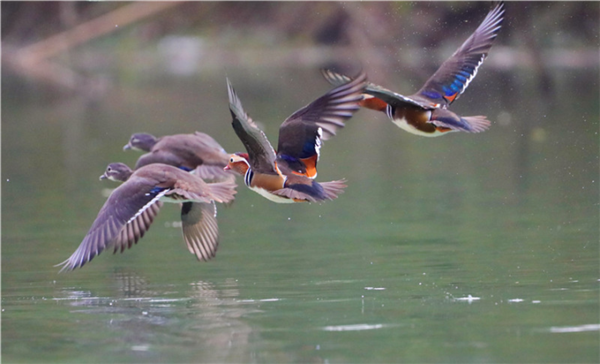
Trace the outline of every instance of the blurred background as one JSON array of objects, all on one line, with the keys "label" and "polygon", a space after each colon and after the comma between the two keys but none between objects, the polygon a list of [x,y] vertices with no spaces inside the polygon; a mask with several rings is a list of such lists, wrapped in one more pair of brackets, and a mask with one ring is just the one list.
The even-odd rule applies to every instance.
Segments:
[{"label": "blurred background", "polygon": [[[22,75],[17,81],[28,81],[30,87],[43,82],[45,86],[67,94],[69,90],[81,93],[83,97],[101,100],[111,91],[132,82],[162,78],[188,77],[197,78],[242,67],[250,72],[272,69],[316,68],[332,64],[355,69],[362,65],[376,83],[393,77],[417,79],[415,88],[436,69],[478,25],[490,6],[487,2],[451,2],[439,4],[423,2],[369,2],[365,4],[335,2],[282,4],[275,2],[240,3],[218,2],[149,2],[133,3],[111,2],[35,2],[31,3],[7,2],[2,9],[3,64],[7,75]],[[553,75],[557,70],[594,69],[598,62],[596,51],[598,39],[595,5],[583,2],[563,3],[527,2],[510,6],[503,30],[494,47],[494,56],[486,61],[486,69],[514,73],[535,77],[540,91],[550,96],[555,90]],[[17,96],[22,87],[6,96]]]},{"label": "blurred background", "polygon": [[360,110],[322,150],[318,181],[348,178],[348,189],[338,200],[321,204],[276,205],[240,185],[234,205],[219,208],[221,245],[216,259],[203,265],[186,252],[178,224],[178,208],[167,205],[139,245],[119,255],[103,254],[79,271],[58,275],[54,265],[66,259],[79,245],[113,185],[97,181],[109,162],[121,161],[133,166],[140,154],[121,150],[134,131],[160,135],[201,131],[212,135],[229,152],[244,150],[230,125],[225,79],[229,77],[248,113],[258,122],[274,145],[283,119],[332,88],[318,72],[324,66],[353,75],[365,68],[371,81],[405,95],[415,92],[479,25],[491,6],[485,2],[2,2],[2,351],[4,362],[593,362],[598,362],[599,166],[599,2],[508,2],[503,27],[477,76],[451,109],[462,115],[487,115],[493,126],[483,134],[455,133],[437,138],[424,138],[405,133],[376,111]]}]

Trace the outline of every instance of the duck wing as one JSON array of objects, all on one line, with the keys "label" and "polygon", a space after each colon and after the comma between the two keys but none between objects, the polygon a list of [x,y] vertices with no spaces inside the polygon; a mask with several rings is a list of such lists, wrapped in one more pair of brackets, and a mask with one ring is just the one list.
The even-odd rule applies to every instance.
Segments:
[{"label": "duck wing", "polygon": [[472,34],[455,52],[452,56],[445,61],[433,75],[429,78],[421,89],[413,96],[416,97],[420,96],[430,100],[441,105],[441,107],[446,108],[462,94],[476,75],[479,68],[485,59],[501,27],[505,10],[503,1],[494,4],[492,8],[477,29]]},{"label": "duck wing", "polygon": [[232,126],[238,137],[241,141],[248,153],[250,166],[255,171],[270,174],[278,174],[275,164],[276,158],[276,153],[263,131],[262,132],[244,110],[242,105],[234,89],[227,78],[228,95],[229,99],[229,106],[232,117]]},{"label": "duck wing", "polygon": [[106,248],[114,245],[115,253],[119,248],[122,252],[126,247],[131,247],[149,228],[151,223],[161,207],[159,199],[169,191],[169,189],[157,187],[152,183],[144,178],[137,178],[133,176],[113,191],[99,212],[90,229],[77,249],[68,259],[56,266],[62,266],[61,271],[74,269],[82,266],[101,253]]},{"label": "duck wing", "polygon": [[216,256],[219,240],[219,231],[216,217],[217,211],[214,201],[209,203],[205,203],[187,202],[182,205],[181,214],[183,236],[189,251],[196,256],[199,261],[207,261]]},{"label": "duck wing", "polygon": [[359,103],[363,98],[362,94],[366,86],[366,74],[362,71],[356,78],[347,80],[317,99],[290,115],[280,126],[277,152],[278,162],[283,159],[294,172],[312,178],[316,177],[316,163],[319,158],[322,140],[327,140],[336,134],[337,130],[344,127],[344,122],[351,118],[360,108]]},{"label": "duck wing", "polygon": [[[427,109],[432,107],[428,104],[397,93],[374,83],[368,82],[365,89],[364,93],[381,100],[385,103],[398,107],[415,106]],[[327,81],[334,85],[339,85],[352,79],[348,76],[328,69],[321,69],[322,74]]]}]

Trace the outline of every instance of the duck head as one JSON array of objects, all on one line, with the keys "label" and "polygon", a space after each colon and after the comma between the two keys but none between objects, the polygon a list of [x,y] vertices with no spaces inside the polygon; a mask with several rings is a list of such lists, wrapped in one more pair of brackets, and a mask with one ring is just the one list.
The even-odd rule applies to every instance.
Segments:
[{"label": "duck head", "polygon": [[100,180],[107,179],[118,182],[122,182],[127,181],[133,172],[130,167],[122,163],[110,163],[107,167],[104,173],[100,176]]},{"label": "duck head", "polygon": [[149,152],[158,140],[155,136],[147,133],[134,133],[130,138],[129,142],[123,148],[123,150],[128,150],[133,149],[142,151]]},{"label": "duck head", "polygon": [[229,163],[223,169],[227,171],[230,170],[234,172],[243,176],[247,172],[250,167],[249,159],[249,155],[246,153],[235,153],[230,155]]}]

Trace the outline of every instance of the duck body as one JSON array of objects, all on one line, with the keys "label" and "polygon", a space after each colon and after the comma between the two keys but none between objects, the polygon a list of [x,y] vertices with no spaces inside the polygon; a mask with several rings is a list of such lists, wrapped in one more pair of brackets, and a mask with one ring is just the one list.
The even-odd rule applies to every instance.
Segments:
[{"label": "duck body", "polygon": [[335,135],[337,130],[344,127],[344,123],[360,108],[359,104],[366,85],[366,75],[362,72],[356,79],[342,84],[294,113],[283,122],[279,130],[279,140],[277,153],[265,135],[246,113],[231,84],[227,81],[233,128],[248,153],[237,153],[231,154],[226,170],[232,170],[243,176],[245,185],[262,196],[276,203],[315,202],[336,199],[346,186],[344,180],[319,183],[315,181],[322,142]]},{"label": "duck body", "polygon": [[325,182],[319,183],[313,179],[305,176],[293,173],[293,170],[283,164],[281,169],[277,163],[276,173],[255,173],[250,166],[248,154],[242,153],[238,153],[231,156],[230,162],[226,168],[233,170],[244,176],[244,182],[247,187],[264,197],[273,202],[280,203],[311,202],[315,202],[334,199],[341,193],[346,186],[344,180]]},{"label": "duck body", "polygon": [[227,165],[229,155],[216,140],[206,133],[196,132],[193,134],[179,134],[163,136],[159,138],[147,133],[137,133],[132,135],[128,143],[122,148],[125,150],[133,149],[147,152],[139,158],[135,165],[135,169],[154,163],[161,163],[171,165],[187,171],[193,171],[202,178],[209,179],[223,179],[230,176],[222,168]]},{"label": "duck body", "polygon": [[395,99],[386,98],[384,95],[380,94],[378,96],[389,101],[386,107],[385,111],[391,121],[400,128],[410,133],[421,136],[428,137],[434,137],[442,135],[449,132],[461,131],[475,133],[484,131],[491,125],[485,116],[476,116],[462,117],[447,109],[435,107],[429,107],[425,105],[405,104],[400,103]]},{"label": "duck body", "polygon": [[[207,183],[193,174],[172,166],[158,163],[141,167],[133,172],[129,167],[122,163],[111,163],[100,179],[110,179],[114,181],[127,182],[126,184],[131,185],[131,189],[147,195],[156,195],[160,194],[160,199],[164,202],[177,203],[190,201],[203,202],[208,199],[223,203],[229,202],[232,200],[235,193],[229,194],[231,187],[235,188],[235,185],[224,183]],[[223,190],[219,187],[227,187]],[[116,189],[111,195],[115,193]]]},{"label": "duck body", "polygon": [[[477,29],[472,34],[438,69],[425,83],[420,90],[409,96],[405,96],[372,83],[367,83],[364,99],[359,104],[363,107],[386,113],[388,117],[395,125],[408,132],[419,136],[434,137],[457,131],[477,133],[487,130],[492,123],[484,116],[460,116],[448,109],[452,103],[458,99],[475,77],[479,68],[487,56],[503,22],[504,8],[504,2],[499,2],[494,4],[492,8]],[[349,81],[350,77],[328,70],[323,70],[324,77],[332,84],[338,85]]]},{"label": "duck body", "polygon": [[112,192],[98,214],[90,229],[76,251],[65,261],[59,264],[63,266],[61,270],[72,270],[82,266],[108,247],[114,247],[114,252],[123,251],[137,242],[149,228],[164,202],[177,203],[183,202],[181,215],[183,232],[189,250],[196,255],[199,260],[207,260],[214,257],[218,243],[218,229],[215,202],[228,203],[234,198],[236,185],[231,181],[208,184],[198,177],[173,166],[162,164],[152,164],[132,171],[123,163],[113,163],[108,166],[106,172],[101,178],[124,182]]}]

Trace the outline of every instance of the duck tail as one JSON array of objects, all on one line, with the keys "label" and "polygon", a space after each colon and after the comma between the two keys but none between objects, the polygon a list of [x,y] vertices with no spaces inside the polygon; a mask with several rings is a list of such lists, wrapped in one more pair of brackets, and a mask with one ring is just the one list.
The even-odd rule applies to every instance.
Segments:
[{"label": "duck tail", "polygon": [[223,203],[227,203],[232,202],[236,193],[237,193],[235,179],[228,179],[228,180],[220,182],[211,183],[207,184],[209,187],[209,193],[212,199],[217,202]]},{"label": "duck tail", "polygon": [[468,132],[477,133],[482,132],[486,130],[491,126],[491,121],[487,120],[486,116],[478,115],[480,116],[475,116],[461,117],[462,121],[470,127]]},{"label": "duck tail", "polygon": [[320,184],[323,189],[323,193],[326,199],[332,200],[338,197],[338,195],[344,192],[344,189],[348,186],[345,184],[347,181],[343,179],[341,180],[332,181],[326,182],[321,182]]}]

